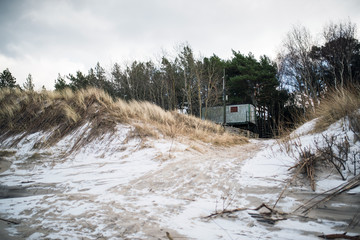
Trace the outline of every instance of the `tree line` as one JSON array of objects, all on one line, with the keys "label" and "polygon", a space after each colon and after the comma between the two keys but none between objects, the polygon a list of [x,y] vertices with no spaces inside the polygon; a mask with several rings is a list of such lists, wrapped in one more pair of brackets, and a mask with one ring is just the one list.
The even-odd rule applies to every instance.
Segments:
[{"label": "tree line", "polygon": [[311,33],[304,27],[299,26],[295,27],[289,32],[284,40],[282,50],[277,56],[279,80],[285,83],[293,92],[297,92],[305,115],[308,112],[314,112],[328,89],[331,88],[339,89],[347,86],[355,85],[360,83],[360,44],[357,38],[357,26],[349,20],[336,23],[330,23],[323,28],[322,37],[322,44],[317,43]]},{"label": "tree line", "polygon": [[[282,48],[274,61],[265,55],[257,59],[250,53],[246,55],[234,50],[231,59],[224,60],[215,55],[208,57],[196,57],[191,47],[187,43],[181,46],[174,57],[162,56],[159,61],[134,61],[130,64],[122,65],[116,62],[108,72],[98,63],[86,73],[80,71],[66,76],[59,75],[55,82],[55,90],[70,88],[76,90],[92,86],[103,89],[114,98],[121,98],[127,100],[148,101],[158,105],[166,110],[186,109],[188,113],[202,118],[202,108],[204,108],[203,114],[207,115],[207,107],[221,105],[223,100],[223,77],[226,83],[226,93],[229,97],[227,104],[254,104],[258,111],[258,124],[263,136],[277,129],[282,125],[295,122],[294,116],[300,113],[305,114],[314,111],[329,88],[337,88],[360,83],[360,45],[356,35],[357,26],[349,20],[337,23],[330,23],[323,28],[323,43],[316,43],[310,33],[305,27],[299,26],[294,27],[284,38]],[[16,82],[7,68],[0,75],[0,87],[16,87]],[[34,88],[30,73],[23,87],[29,90]]]},{"label": "tree line", "polygon": [[101,88],[115,98],[121,98],[127,100],[148,101],[156,104],[167,110],[186,109],[188,114],[197,116],[201,116],[201,110],[202,106],[213,106],[220,103],[222,91],[222,73],[225,66],[225,62],[215,55],[210,57],[200,58],[195,57],[193,51],[189,45],[183,45],[176,57],[171,58],[163,56],[159,62],[148,61],[142,62],[138,60],[124,66],[117,63],[113,65],[111,71],[107,75],[105,69],[98,63],[85,74],[79,71],[74,75],[63,76],[59,75],[55,82],[55,89],[60,90],[68,87],[75,90],[91,86]]},{"label": "tree line", "polygon": [[113,66],[108,77],[104,68],[98,63],[85,74],[79,71],[74,75],[63,76],[59,75],[55,83],[55,90],[61,90],[67,87],[75,90],[92,86],[103,89],[115,98],[121,98],[127,100],[148,101],[156,104],[167,110],[185,110],[189,114],[206,118],[208,107],[223,105],[223,78],[225,78],[228,100],[227,104],[253,104],[265,114],[258,117],[267,119],[272,122],[272,128],[276,127],[284,118],[284,106],[289,97],[287,92],[279,88],[280,83],[277,77],[277,65],[264,55],[258,61],[251,52],[247,55],[234,51],[231,59],[224,60],[215,55],[208,57],[196,58],[190,45],[183,45],[173,59],[163,56],[158,64],[151,61],[142,62],[136,61],[122,67],[116,62]]}]

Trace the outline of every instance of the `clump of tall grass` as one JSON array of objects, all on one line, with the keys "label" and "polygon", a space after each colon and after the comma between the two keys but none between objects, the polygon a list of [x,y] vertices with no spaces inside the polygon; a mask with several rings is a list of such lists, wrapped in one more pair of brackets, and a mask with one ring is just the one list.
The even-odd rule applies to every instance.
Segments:
[{"label": "clump of tall grass", "polygon": [[159,107],[148,102],[142,102],[134,101],[126,102],[120,99],[115,101],[107,94],[103,91],[95,88],[89,88],[74,92],[69,89],[53,92],[49,91],[35,92],[22,91],[15,89],[0,89],[0,136],[5,137],[13,134],[22,133],[26,134],[38,131],[47,131],[51,130],[52,134],[46,143],[51,145],[86,122],[91,123],[91,133],[89,136],[94,137],[109,131],[113,131],[118,123],[124,123],[133,125],[140,136],[151,137],[159,137],[160,135],[173,138],[183,136],[193,139],[220,145],[230,145],[248,142],[245,138],[230,134],[224,131],[222,127],[213,123],[191,116],[180,114],[174,111],[165,111]]},{"label": "clump of tall grass", "polygon": [[94,126],[97,123],[109,126],[110,128],[114,126],[114,122],[108,116],[106,109],[113,105],[112,99],[102,91],[94,89],[81,90],[75,93],[69,89],[59,92],[44,91],[40,92],[21,91],[16,89],[0,89],[0,135],[4,137],[13,134],[24,133],[24,137],[28,133],[39,131],[47,131],[52,130],[52,133],[46,144],[52,144],[70,132],[78,127],[86,120],[90,120]]},{"label": "clump of tall grass", "polygon": [[314,132],[320,132],[324,130],[333,123],[344,117],[349,116],[356,114],[358,115],[358,112],[360,108],[360,85],[356,86],[353,86],[336,90],[337,89],[333,89],[327,92],[326,96],[321,102],[316,111],[315,116],[319,118],[314,127]]}]

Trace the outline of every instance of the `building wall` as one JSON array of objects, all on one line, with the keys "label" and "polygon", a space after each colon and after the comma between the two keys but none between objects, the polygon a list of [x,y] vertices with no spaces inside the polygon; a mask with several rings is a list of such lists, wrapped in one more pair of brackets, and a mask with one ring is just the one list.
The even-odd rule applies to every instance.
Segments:
[{"label": "building wall", "polygon": [[[241,104],[239,105],[230,105],[226,106],[226,123],[229,124],[244,124],[249,122],[250,123],[256,124],[256,115],[255,108],[253,105],[249,104]],[[222,124],[223,122],[223,106],[218,106],[214,107],[209,107],[207,110],[206,119],[209,120]],[[205,107],[204,109],[203,107],[202,112],[203,119],[205,119]]]}]

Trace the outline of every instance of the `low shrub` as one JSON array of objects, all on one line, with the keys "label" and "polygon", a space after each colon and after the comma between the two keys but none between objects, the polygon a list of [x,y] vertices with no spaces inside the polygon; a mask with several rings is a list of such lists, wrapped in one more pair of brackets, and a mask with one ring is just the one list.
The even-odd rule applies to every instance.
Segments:
[{"label": "low shrub", "polygon": [[319,106],[316,110],[315,117],[319,118],[314,128],[314,132],[320,132],[324,130],[333,123],[344,117],[349,116],[359,111],[360,107],[360,86],[350,86],[352,87],[343,88],[338,90],[334,89],[328,91],[325,98],[321,102]]}]

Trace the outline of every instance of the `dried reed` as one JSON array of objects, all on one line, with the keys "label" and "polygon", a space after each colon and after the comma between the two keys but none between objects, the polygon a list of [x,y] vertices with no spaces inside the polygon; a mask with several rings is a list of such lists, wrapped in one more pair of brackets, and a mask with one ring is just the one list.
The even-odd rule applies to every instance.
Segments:
[{"label": "dried reed", "polygon": [[132,124],[141,136],[158,138],[160,135],[173,138],[183,136],[193,139],[224,146],[228,146],[236,144],[247,143],[247,139],[239,136],[233,135],[224,131],[223,127],[207,121],[192,116],[166,111],[155,105],[148,102],[142,102],[134,101],[126,102],[122,100],[115,101],[107,94],[103,91],[95,88],[89,88],[74,92],[69,89],[60,92],[44,91],[38,93],[32,92],[9,89],[0,89],[0,136],[5,137],[12,134],[24,133],[25,134],[38,131],[53,131],[46,144],[53,144],[86,122],[91,122],[92,136],[95,137],[103,133],[114,130],[118,123]]}]

